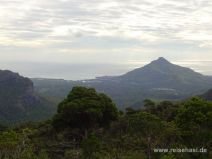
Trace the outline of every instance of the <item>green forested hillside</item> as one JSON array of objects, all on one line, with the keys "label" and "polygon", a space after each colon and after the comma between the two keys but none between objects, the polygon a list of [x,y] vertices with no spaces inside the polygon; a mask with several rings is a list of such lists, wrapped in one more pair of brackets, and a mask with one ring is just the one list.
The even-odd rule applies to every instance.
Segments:
[{"label": "green forested hillside", "polygon": [[2,129],[0,133],[0,158],[4,159],[8,158],[13,159],[27,159],[31,158],[40,159],[151,159],[210,159],[212,155],[211,149],[212,145],[212,103],[204,100],[198,97],[194,97],[185,101],[177,103],[173,103],[169,101],[164,101],[157,104],[147,98],[144,102],[144,108],[139,110],[135,110],[131,108],[126,109],[125,113],[118,111],[113,102],[107,95],[98,93],[93,88],[78,87],[74,87],[67,97],[58,105],[57,114],[50,120],[38,123],[27,123],[14,128]]},{"label": "green forested hillside", "polygon": [[68,81],[61,79],[50,79],[36,78],[32,78],[32,83],[33,81],[35,91],[47,99],[51,101],[55,104],[57,105],[60,101],[64,99],[72,88],[77,85],[82,85],[82,83],[78,81]]},{"label": "green forested hillside", "polygon": [[53,106],[46,100],[38,95],[34,92],[33,84],[30,79],[23,77],[16,73],[14,73],[10,71],[4,71],[0,70],[0,123],[8,124],[12,124],[17,123],[28,121],[36,121],[46,119],[52,115],[55,111]]}]

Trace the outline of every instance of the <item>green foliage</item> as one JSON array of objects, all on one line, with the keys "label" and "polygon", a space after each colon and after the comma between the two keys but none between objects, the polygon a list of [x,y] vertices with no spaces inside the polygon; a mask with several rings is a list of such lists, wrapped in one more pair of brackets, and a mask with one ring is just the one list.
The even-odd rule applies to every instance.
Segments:
[{"label": "green foliage", "polygon": [[82,158],[81,150],[72,149],[65,152],[65,157],[63,158],[68,159],[78,159]]},{"label": "green foliage", "polygon": [[211,129],[212,125],[212,120],[211,116],[212,112],[212,103],[210,102],[205,101],[200,98],[196,97],[195,97],[190,100],[186,101],[183,105],[179,110],[176,118],[176,122],[178,126],[181,130],[184,141],[191,146],[199,146],[197,147],[205,146],[209,146],[212,135],[209,130]]},{"label": "green foliage", "polygon": [[101,142],[94,134],[90,134],[88,138],[83,140],[82,145],[82,150],[83,158],[86,159],[101,159],[100,155],[101,153]]},{"label": "green foliage", "polygon": [[164,155],[160,158],[163,159],[176,159],[174,155],[170,154],[168,155]]},{"label": "green foliage", "polygon": [[132,152],[123,156],[122,159],[147,159],[146,155],[142,152],[139,152],[136,151]]},{"label": "green foliage", "polygon": [[158,133],[158,131],[162,130],[163,126],[163,124],[161,120],[157,117],[156,116],[146,112],[141,111],[141,112],[135,114],[131,116],[129,122],[131,129],[132,127],[133,133],[138,133],[145,137],[152,136],[152,137],[156,137]]},{"label": "green foliage", "polygon": [[[119,113],[110,98],[103,94],[97,93],[94,89],[82,87],[74,87],[65,100],[59,104],[57,113],[52,120],[38,123],[26,123],[18,126],[13,129],[7,129],[3,128],[0,132],[0,158],[3,159],[90,159],[171,159],[207,159],[211,158],[211,152],[210,148],[212,144],[211,130],[212,126],[212,103],[196,97],[183,102],[175,103],[166,101],[155,103],[150,100],[145,100],[146,108],[139,110],[135,110],[127,107],[126,112]],[[153,149],[164,149],[187,148],[206,148],[208,153],[163,153],[154,153]]]},{"label": "green foliage", "polygon": [[149,112],[154,112],[154,110],[156,105],[153,101],[149,99],[146,99],[143,101],[145,109],[151,111]]},{"label": "green foliage", "polygon": [[109,126],[109,125],[112,121],[117,119],[118,113],[118,111],[116,107],[110,98],[103,94],[98,94],[95,90],[91,88],[81,87],[74,87],[65,100],[60,103],[58,107],[58,113],[54,116],[53,121],[53,126],[58,129],[62,129],[70,127],[71,128],[78,128],[82,130],[86,130],[94,128],[101,127]]},{"label": "green foliage", "polygon": [[0,158],[3,159],[43,159],[48,159],[48,158],[47,154],[43,151],[42,151],[38,153],[40,154],[36,155],[33,149],[33,145],[28,141],[30,141],[28,137],[31,133],[32,132],[28,129],[22,129],[24,130],[20,133],[16,132],[13,130],[3,131],[5,132],[0,133]]},{"label": "green foliage", "polygon": [[10,147],[18,145],[20,141],[20,134],[17,134],[15,131],[11,130],[7,130],[9,131],[5,131],[1,133],[0,138],[0,142],[3,149],[4,146],[8,146]]}]

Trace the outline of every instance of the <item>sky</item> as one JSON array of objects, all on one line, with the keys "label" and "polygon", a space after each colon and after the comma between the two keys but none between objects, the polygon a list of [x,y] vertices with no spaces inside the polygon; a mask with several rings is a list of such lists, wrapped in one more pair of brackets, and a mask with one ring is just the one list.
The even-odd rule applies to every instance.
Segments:
[{"label": "sky", "polygon": [[212,1],[210,0],[119,0],[16,0],[0,0],[0,69],[9,69],[22,75],[29,77],[62,78],[65,79],[83,79],[92,78],[105,75],[119,75],[135,68],[140,67],[159,57],[163,57],[176,64],[191,68],[205,75],[212,75]]}]

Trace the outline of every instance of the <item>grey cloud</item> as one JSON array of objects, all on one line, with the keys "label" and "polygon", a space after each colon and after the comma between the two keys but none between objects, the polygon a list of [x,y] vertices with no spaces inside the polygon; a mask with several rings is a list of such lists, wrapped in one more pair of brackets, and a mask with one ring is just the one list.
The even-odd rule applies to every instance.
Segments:
[{"label": "grey cloud", "polygon": [[[97,36],[98,34],[105,35],[102,31],[113,32],[118,34],[121,32],[125,32],[138,31],[143,31],[148,35],[152,29],[154,36],[161,38],[164,34],[171,38],[180,38],[176,33],[181,33],[182,30],[196,30],[197,22],[191,19],[193,12],[207,8],[211,8],[209,1],[204,1],[188,0],[181,2],[174,0],[167,0],[162,2],[151,0],[150,1],[144,0],[126,0],[100,1],[92,0],[84,1],[80,0],[60,1],[59,0],[53,1],[48,0],[44,1],[39,0],[32,4],[31,7],[29,3],[29,9],[24,10],[23,7],[16,7],[17,3],[24,6],[26,2],[21,0],[13,1],[2,1],[5,11],[11,12],[10,9],[14,9],[14,13],[9,14],[8,20],[4,21],[1,27],[5,35],[10,36],[16,34],[16,38],[32,37],[36,39],[40,37],[41,39],[49,36],[55,27],[63,26],[64,25],[69,26],[70,34],[72,34],[73,30],[78,33],[74,33],[73,37],[82,36],[85,34],[85,36]],[[126,21],[130,20],[128,16],[135,17],[135,21],[131,24]],[[207,28],[211,28],[212,23],[207,24]],[[103,6],[109,4],[108,8]],[[201,23],[198,27],[202,28]],[[17,12],[17,16],[12,16],[12,14],[16,15]],[[31,28],[35,28],[35,30],[31,30]],[[210,15],[212,13],[206,13]]]},{"label": "grey cloud", "polygon": [[[74,27],[85,27],[84,33],[90,33],[85,29],[91,29],[96,30],[100,33],[102,28],[111,29],[111,25],[118,30],[120,24],[124,26],[122,30],[126,29],[127,22],[125,21],[127,16],[131,14],[137,16],[141,19],[147,20],[145,24],[140,24],[140,30],[145,25],[151,29],[158,30],[160,37],[160,27],[154,28],[154,23],[151,20],[157,19],[161,21],[155,21],[155,24],[161,24],[163,30],[170,30],[172,24],[176,25],[174,29],[178,26],[176,23],[181,23],[182,15],[189,12],[190,6],[185,6],[189,4],[193,4],[202,7],[209,4],[207,2],[199,4],[194,2],[190,0],[182,6],[174,6],[179,2],[167,0],[167,3],[161,4],[156,3],[156,6],[153,1],[148,2],[146,1],[118,1],[120,0],[113,1],[100,1],[90,0],[85,2],[81,1],[47,1],[43,2],[38,0],[37,9],[36,7],[26,12],[26,16],[20,17],[20,21],[15,19],[6,26],[7,27],[10,25],[16,26],[16,29],[23,29],[27,30],[30,28],[34,27],[41,30],[45,30],[62,25],[69,25],[71,30]],[[99,6],[103,3],[117,2],[117,6],[112,6],[105,9],[98,8],[98,4]],[[177,27],[184,27],[185,24],[182,24]],[[16,1],[10,1],[9,4],[14,3]],[[93,36],[96,32],[90,32]],[[139,9],[139,5],[144,7]],[[83,32],[80,28],[75,28],[77,29]],[[45,32],[45,34],[49,35],[49,32]],[[153,24],[148,24],[149,21]],[[52,22],[48,22],[49,19]],[[8,2],[3,2],[6,4]],[[130,26],[129,28],[134,26]]]},{"label": "grey cloud", "polygon": [[[210,51],[212,44],[212,9],[212,2],[209,0],[186,0],[182,1],[176,0],[165,0],[161,1],[155,0],[71,0],[64,1],[60,0],[34,0],[30,1],[20,0],[1,0],[0,13],[0,51],[1,59],[21,60],[21,58],[27,56],[27,60],[31,59],[33,61],[46,60],[46,62],[51,61],[51,55],[55,55],[55,59],[66,60],[69,56],[71,60],[74,54],[77,56],[69,62],[80,60],[80,55],[91,62],[103,61],[100,56],[104,56],[106,61],[124,61],[136,59],[146,59],[155,58],[159,55],[175,59],[186,58],[212,58]],[[66,49],[64,56],[60,51]],[[21,54],[19,58],[17,54]],[[87,57],[91,54],[92,57]]]}]

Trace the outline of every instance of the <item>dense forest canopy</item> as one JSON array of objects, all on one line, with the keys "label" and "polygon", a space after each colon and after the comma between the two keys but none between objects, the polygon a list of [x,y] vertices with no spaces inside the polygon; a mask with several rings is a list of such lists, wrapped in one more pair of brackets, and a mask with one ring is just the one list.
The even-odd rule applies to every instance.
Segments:
[{"label": "dense forest canopy", "polygon": [[[0,126],[0,159],[27,159],[31,158],[36,159],[146,159],[208,159],[212,157],[211,149],[212,143],[212,102],[207,101],[200,98],[196,97],[180,102],[176,102],[164,101],[156,103],[148,99],[144,100],[145,106],[143,109],[135,110],[131,108],[127,108],[125,112],[118,111],[115,105],[107,95],[98,93],[93,88],[81,87],[78,86],[73,88],[69,94],[58,106],[57,112],[53,118],[49,120],[37,123],[26,123],[12,128]],[[179,151],[184,150],[188,151],[179,153]],[[167,153],[166,149],[170,150]],[[195,150],[197,152],[190,152]]]}]

